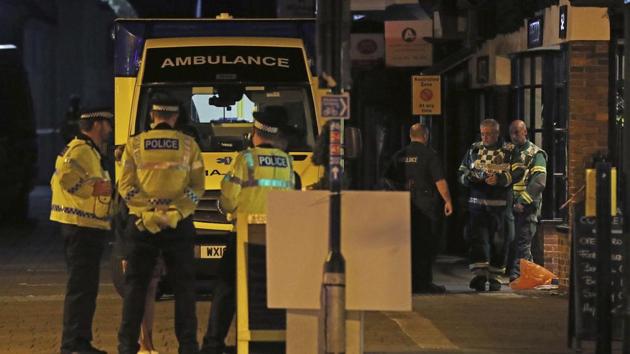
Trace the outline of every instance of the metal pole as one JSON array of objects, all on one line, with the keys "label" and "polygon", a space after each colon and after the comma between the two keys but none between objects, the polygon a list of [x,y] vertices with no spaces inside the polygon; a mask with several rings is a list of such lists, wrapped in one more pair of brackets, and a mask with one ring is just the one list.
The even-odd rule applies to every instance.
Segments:
[{"label": "metal pole", "polygon": [[342,124],[338,119],[330,123],[330,135],[329,156],[330,166],[329,170],[330,194],[329,252],[325,263],[322,287],[322,307],[324,318],[324,353],[329,354],[345,353],[345,261],[341,251],[341,181],[343,174],[343,169],[341,163],[342,157],[341,140]]},{"label": "metal pole", "polygon": [[[338,354],[345,353],[346,344],[345,339],[345,261],[341,252],[341,190],[343,175],[343,151],[342,147],[343,123],[339,120],[330,121],[329,162],[328,177],[330,190],[329,229],[329,251],[324,267],[321,297],[322,324],[323,330],[319,352],[329,354]],[[318,65],[319,73],[328,88],[331,88],[334,94],[340,94],[347,81],[348,72],[345,67],[348,60],[347,50],[349,41],[349,0],[318,0],[317,6],[318,38]]]},{"label": "metal pole", "polygon": [[624,252],[623,293],[625,305],[624,318],[623,343],[623,354],[630,354],[630,240],[630,220],[627,215],[630,215],[630,129],[627,125],[630,120],[630,108],[626,109],[625,104],[630,102],[630,4],[627,3],[623,5],[624,24],[624,67],[623,72],[624,78],[624,124],[622,132],[623,147],[622,152],[622,179],[623,183],[622,188],[623,194],[621,197],[623,205]]},{"label": "metal pole", "polygon": [[597,306],[596,310],[597,326],[597,335],[596,354],[607,354],[611,352],[612,330],[611,307],[611,175],[610,177],[611,167],[610,163],[601,162],[596,165],[596,193],[597,235]]},{"label": "metal pole", "polygon": [[203,13],[202,9],[203,7],[203,0],[197,0],[196,4],[195,13],[195,17],[197,18],[201,18]]}]

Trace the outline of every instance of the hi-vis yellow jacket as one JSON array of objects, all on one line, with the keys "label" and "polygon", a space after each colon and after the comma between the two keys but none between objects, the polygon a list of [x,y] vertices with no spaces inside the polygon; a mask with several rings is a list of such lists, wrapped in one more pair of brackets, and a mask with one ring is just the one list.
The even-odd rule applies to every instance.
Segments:
[{"label": "hi-vis yellow jacket", "polygon": [[224,212],[233,213],[266,214],[267,196],[268,191],[274,189],[293,189],[295,184],[292,163],[292,157],[281,150],[265,145],[245,150],[239,153],[236,158],[232,170],[222,179],[220,205]]},{"label": "hi-vis yellow jacket", "polygon": [[110,180],[109,173],[101,166],[101,156],[97,148],[89,137],[80,134],[64,148],[56,159],[55,170],[51,180],[52,198],[50,219],[61,223],[100,229],[110,229],[111,205],[111,196],[92,196],[95,180]]},{"label": "hi-vis yellow jacket", "polygon": [[519,153],[526,169],[523,178],[513,185],[514,197],[514,202],[527,205],[537,202],[537,208],[540,209],[540,203],[542,200],[542,194],[546,184],[546,164],[547,156],[546,152],[531,142],[527,140],[522,146],[516,146],[516,153]]},{"label": "hi-vis yellow jacket", "polygon": [[123,169],[119,182],[118,191],[127,203],[130,213],[139,217],[143,217],[143,213],[152,212],[156,210],[176,210],[181,214],[181,218],[186,218],[193,213],[204,191],[205,170],[199,147],[193,138],[177,130],[172,129],[166,124],[160,124],[153,129],[132,137],[128,141],[121,161]]}]

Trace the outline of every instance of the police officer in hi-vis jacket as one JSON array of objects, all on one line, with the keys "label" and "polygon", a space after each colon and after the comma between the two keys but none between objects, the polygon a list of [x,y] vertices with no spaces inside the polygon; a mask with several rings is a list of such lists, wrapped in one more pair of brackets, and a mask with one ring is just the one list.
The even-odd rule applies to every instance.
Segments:
[{"label": "police officer in hi-vis jacket", "polygon": [[63,329],[61,341],[61,354],[75,353],[94,354],[107,353],[92,346],[92,322],[95,310],[99,281],[100,262],[110,228],[111,180],[102,162],[102,146],[112,132],[112,113],[105,111],[93,111],[81,114],[78,124],[80,133],[70,141],[57,157],[54,174],[51,179],[52,199],[50,219],[61,224],[61,233],[64,238],[64,247],[68,276],[63,317]]},{"label": "police officer in hi-vis jacket", "polygon": [[119,193],[128,206],[130,217],[125,234],[128,246],[122,319],[118,336],[119,344],[118,349],[120,354],[136,354],[139,347],[138,340],[143,317],[146,292],[159,254],[161,254],[172,279],[175,298],[175,330],[179,345],[179,354],[198,353],[198,343],[196,337],[197,323],[195,310],[194,231],[192,215],[204,191],[205,170],[199,147],[192,137],[174,129],[180,112],[180,103],[164,94],[156,94],[151,102],[150,113],[152,120],[151,129],[129,138],[122,157],[122,172],[119,182]]},{"label": "police officer in hi-vis jacket", "polygon": [[[267,195],[270,190],[279,189],[293,189],[295,184],[291,156],[284,152],[287,142],[287,134],[291,133],[286,110],[280,106],[268,106],[263,111],[254,113],[254,119],[252,141],[254,147],[243,151],[238,154],[231,169],[221,182],[221,194],[219,205],[222,212],[234,215],[243,213],[248,214],[266,214]],[[235,248],[234,235],[231,236],[220,264],[218,280],[213,293],[213,300],[206,333],[203,340],[201,354],[222,354],[225,347],[224,341],[229,329],[235,310]]]},{"label": "police officer in hi-vis jacket", "polygon": [[523,176],[524,168],[519,156],[515,151],[513,144],[500,141],[499,136],[500,131],[498,122],[493,119],[484,119],[480,125],[481,141],[474,143],[466,153],[459,168],[458,174],[459,182],[469,189],[468,211],[469,215],[468,231],[471,245],[470,250],[470,262],[469,267],[474,276],[470,283],[470,288],[479,291],[484,291],[488,281],[490,291],[499,291],[501,287],[500,276],[504,274],[509,244],[507,238],[505,216],[506,208],[512,200],[511,187],[514,181],[520,180]]},{"label": "police officer in hi-vis jacket", "polygon": [[508,216],[509,226],[514,234],[513,246],[514,258],[509,270],[509,275],[511,282],[520,276],[520,258],[532,261],[531,247],[542,205],[542,194],[545,188],[547,175],[546,169],[547,153],[527,139],[527,128],[523,120],[514,120],[510,126],[510,138],[515,147],[515,152],[519,155],[525,167],[525,173],[522,179],[514,182],[513,189],[513,204]]}]

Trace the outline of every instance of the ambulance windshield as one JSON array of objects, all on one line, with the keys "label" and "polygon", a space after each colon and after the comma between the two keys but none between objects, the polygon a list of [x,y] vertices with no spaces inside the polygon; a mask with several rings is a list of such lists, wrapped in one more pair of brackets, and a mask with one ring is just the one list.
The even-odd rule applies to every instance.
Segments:
[{"label": "ambulance windshield", "polygon": [[289,123],[294,129],[295,133],[288,137],[290,151],[311,151],[314,143],[316,124],[310,92],[310,87],[301,85],[263,86],[232,84],[219,84],[212,86],[180,86],[158,87],[144,86],[141,93],[137,127],[140,132],[150,127],[148,105],[152,92],[157,90],[168,93],[182,103],[181,112],[178,124],[179,128],[195,137],[204,152],[240,151],[248,147],[253,123],[253,112],[264,110],[268,106],[283,106],[288,113]]}]

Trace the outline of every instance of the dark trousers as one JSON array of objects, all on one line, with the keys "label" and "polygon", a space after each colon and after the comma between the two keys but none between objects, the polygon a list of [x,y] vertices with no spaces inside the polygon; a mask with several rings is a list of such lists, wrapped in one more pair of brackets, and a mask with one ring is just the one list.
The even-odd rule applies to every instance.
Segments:
[{"label": "dark trousers", "polygon": [[225,338],[228,332],[235,312],[236,304],[235,286],[236,280],[236,235],[234,232],[228,239],[226,248],[219,265],[217,280],[214,289],[212,303],[206,333],[203,340],[202,347],[202,353],[212,354],[216,353],[221,354],[225,346]]},{"label": "dark trousers", "polygon": [[435,258],[438,238],[439,226],[439,219],[435,216],[432,217],[412,204],[411,208],[412,212],[412,218],[411,222],[412,230],[411,246],[412,254],[412,288],[413,292],[421,291],[426,289],[431,285],[433,280],[432,273],[432,265]]},{"label": "dark trousers", "polygon": [[520,259],[523,258],[529,261],[533,260],[531,249],[532,245],[532,241],[536,233],[537,221],[537,212],[534,206],[526,206],[525,210],[522,213],[514,212],[514,224],[515,236],[512,247],[514,255],[510,269],[510,278],[517,278],[520,274]]},{"label": "dark trousers", "polygon": [[469,229],[471,246],[470,249],[470,269],[474,272],[481,270],[488,270],[490,273],[501,274],[505,273],[505,267],[509,245],[506,234],[505,207],[499,206],[487,206],[475,205],[469,204]]},{"label": "dark trousers", "polygon": [[64,239],[64,247],[68,278],[64,303],[63,328],[61,343],[61,349],[70,351],[82,349],[88,347],[92,339],[92,320],[95,312],[99,281],[100,262],[107,238],[108,231],[72,225],[61,224],[61,233]]},{"label": "dark trousers", "polygon": [[169,279],[173,285],[175,300],[175,333],[179,343],[179,354],[198,353],[198,344],[196,338],[197,322],[195,310],[196,303],[194,261],[194,238],[195,232],[191,216],[179,222],[176,229],[167,229],[155,234],[139,231],[135,224],[136,218],[132,216],[124,233],[129,246],[125,282],[122,319],[118,335],[119,344],[118,349],[120,354],[136,354],[139,348],[138,342],[147,290],[158,257],[161,253],[168,271]]}]

